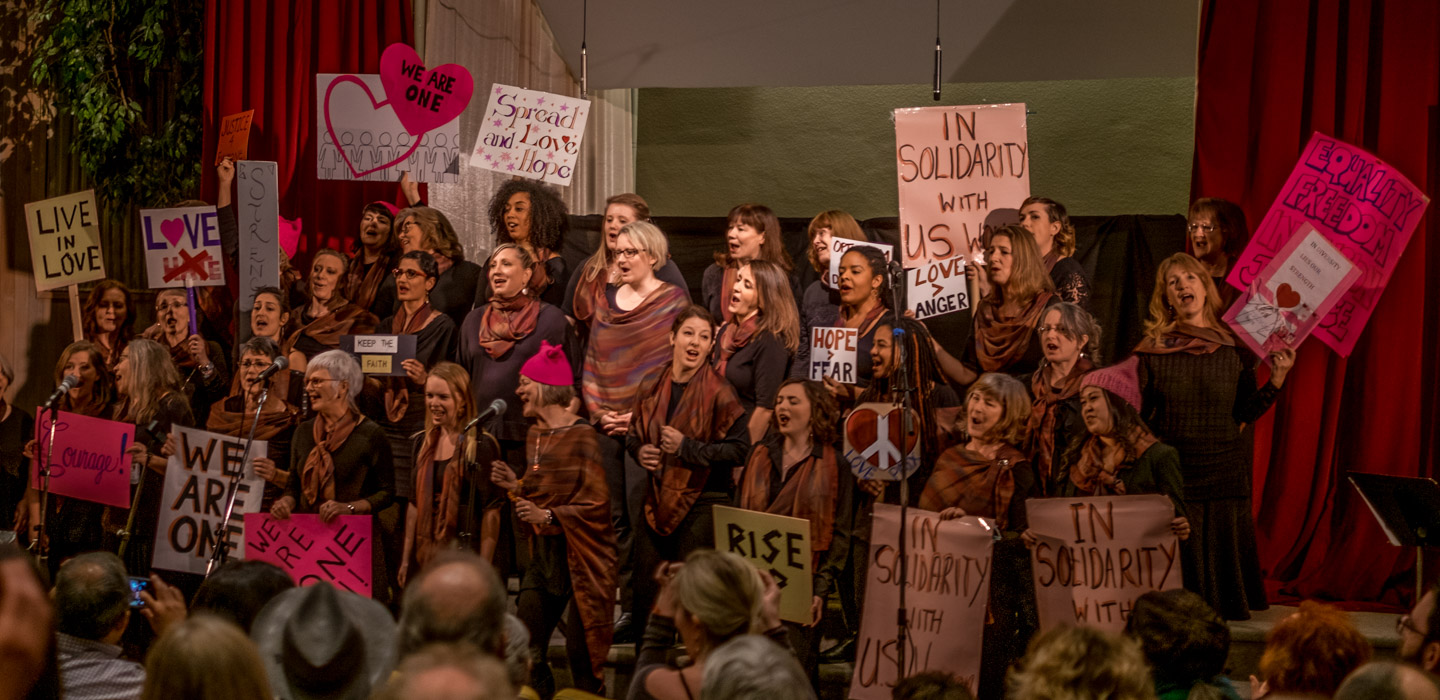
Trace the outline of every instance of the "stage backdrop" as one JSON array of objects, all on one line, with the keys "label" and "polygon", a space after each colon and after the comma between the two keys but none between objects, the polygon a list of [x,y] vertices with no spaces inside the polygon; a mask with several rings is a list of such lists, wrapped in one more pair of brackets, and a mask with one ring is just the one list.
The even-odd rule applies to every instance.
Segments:
[{"label": "stage backdrop", "polygon": [[[1320,598],[1408,607],[1413,583],[1413,553],[1387,545],[1380,529],[1343,476],[1348,469],[1426,477],[1435,475],[1440,322],[1440,243],[1436,238],[1436,208],[1433,202],[1397,267],[1379,305],[1348,361],[1315,340],[1304,345],[1276,408],[1256,426],[1254,492],[1260,551],[1274,598]],[[1253,227],[1271,205],[1314,130],[1367,149],[1399,169],[1434,200],[1440,176],[1440,122],[1436,101],[1440,88],[1440,6],[1433,2],[1365,0],[1208,0],[1204,3],[1200,36],[1193,196],[1223,197],[1240,203]]]}]

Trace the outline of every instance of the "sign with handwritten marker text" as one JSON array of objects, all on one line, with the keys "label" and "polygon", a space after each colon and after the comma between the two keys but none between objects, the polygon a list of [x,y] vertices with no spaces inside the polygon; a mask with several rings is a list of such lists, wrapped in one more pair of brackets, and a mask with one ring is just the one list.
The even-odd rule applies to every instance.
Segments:
[{"label": "sign with handwritten marker text", "polygon": [[1302,231],[1291,238],[1224,315],[1224,319],[1257,355],[1269,361],[1268,353],[1281,348],[1295,348],[1306,339],[1362,274],[1326,237],[1307,222],[1301,225]]},{"label": "sign with handwritten marker text", "polygon": [[58,413],[53,449],[50,442],[51,413],[37,408],[35,426],[35,457],[31,462],[31,488],[41,489],[40,467],[48,460],[50,465],[49,488],[52,494],[125,508],[130,506],[130,490],[131,458],[124,453],[135,441],[135,425],[100,419],[62,411]]},{"label": "sign with handwritten marker text", "polygon": [[858,329],[835,327],[813,327],[809,341],[811,345],[811,366],[809,370],[809,379],[820,381],[827,377],[841,383],[854,384],[858,381],[858,352],[859,334]]},{"label": "sign with handwritten marker text", "polygon": [[[380,74],[323,74],[316,74],[316,176],[321,180],[398,181],[405,172],[416,182],[445,183],[458,182],[462,151],[459,134],[459,112],[455,112],[450,121],[419,134],[412,133],[401,119],[400,112],[388,97]],[[457,100],[443,104],[459,105]]]},{"label": "sign with handwritten marker text", "polygon": [[961,255],[949,259],[929,262],[905,270],[907,282],[906,306],[918,320],[969,309],[970,304],[965,267],[968,257]]},{"label": "sign with handwritten marker text", "polygon": [[511,175],[517,175],[559,185],[569,185],[574,175],[590,107],[589,100],[513,87],[497,83],[492,86],[488,103],[474,149],[470,155],[469,165]]},{"label": "sign with handwritten marker text", "polygon": [[171,432],[177,451],[168,458],[162,500],[157,524],[153,564],[155,568],[203,575],[217,543],[216,531],[224,515],[233,475],[241,475],[236,487],[234,510],[227,524],[229,545],[236,558],[244,558],[245,547],[243,515],[259,511],[263,495],[264,481],[254,473],[254,459],[267,456],[267,442],[256,440],[246,455],[244,439],[176,425]]},{"label": "sign with handwritten marker text", "polygon": [[813,595],[813,576],[810,540],[811,526],[808,520],[724,506],[714,506],[714,536],[717,549],[739,555],[752,563],[757,569],[769,572],[781,590],[780,613],[782,619],[807,625],[812,621],[810,611]]},{"label": "sign with handwritten marker text", "polygon": [[246,159],[248,155],[248,140],[254,116],[254,109],[223,117],[219,131],[215,165],[219,165],[225,158],[229,158],[233,161],[238,161]]},{"label": "sign with handwritten marker text", "polygon": [[364,374],[378,376],[405,376],[407,371],[401,366],[404,360],[416,358],[416,336],[412,334],[402,335],[346,335],[341,337],[340,348],[355,355],[360,364]]},{"label": "sign with handwritten marker text", "polygon": [[340,515],[327,526],[316,514],[292,514],[288,519],[279,520],[267,513],[252,513],[245,516],[245,528],[247,535],[246,559],[270,562],[285,570],[297,584],[302,587],[324,582],[365,597],[372,597],[373,563],[372,517],[367,515]]},{"label": "sign with handwritten marker text", "polygon": [[909,433],[904,433],[905,421],[900,404],[870,402],[857,405],[844,419],[843,434],[844,458],[858,480],[897,481],[914,473],[920,464],[919,422],[912,408]]},{"label": "sign with handwritten marker text", "polygon": [[275,162],[253,161],[239,161],[236,165],[237,194],[235,203],[239,237],[239,253],[241,292],[239,302],[241,311],[252,310],[256,291],[262,287],[279,287],[279,235],[280,227],[277,166]]},{"label": "sign with handwritten marker text", "polygon": [[222,246],[215,207],[211,206],[164,209],[145,209],[140,211],[142,240],[144,244],[148,281],[150,288],[174,288],[192,286],[219,286],[225,284]]},{"label": "sign with handwritten marker text", "polygon": [[99,234],[99,211],[93,190],[85,191],[26,204],[24,208],[29,237],[36,289],[43,291],[106,278]]}]

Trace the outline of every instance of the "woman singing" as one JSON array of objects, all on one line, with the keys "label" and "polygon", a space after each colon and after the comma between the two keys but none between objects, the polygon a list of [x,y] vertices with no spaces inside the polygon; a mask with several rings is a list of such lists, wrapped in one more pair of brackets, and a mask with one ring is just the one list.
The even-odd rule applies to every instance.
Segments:
[{"label": "woman singing", "polygon": [[326,248],[315,253],[308,282],[310,302],[301,312],[298,322],[300,327],[291,333],[280,347],[287,353],[291,370],[305,372],[309,361],[324,351],[338,349],[341,335],[371,333],[376,325],[376,317],[368,311],[346,300],[340,292],[339,285],[346,270],[346,258],[336,250]]}]

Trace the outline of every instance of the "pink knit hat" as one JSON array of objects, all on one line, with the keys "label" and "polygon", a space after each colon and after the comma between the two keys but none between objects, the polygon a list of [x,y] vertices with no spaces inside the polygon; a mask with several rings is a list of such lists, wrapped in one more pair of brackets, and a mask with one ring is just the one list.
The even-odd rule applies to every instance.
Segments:
[{"label": "pink knit hat", "polygon": [[1082,378],[1081,387],[1096,386],[1109,391],[1130,404],[1137,412],[1141,410],[1142,402],[1137,370],[1138,366],[1138,358],[1133,356],[1117,364],[1089,372]]},{"label": "pink knit hat", "polygon": [[542,339],[540,351],[524,363],[519,374],[539,383],[556,386],[568,386],[573,384],[573,376],[569,361],[560,345],[554,345]]}]

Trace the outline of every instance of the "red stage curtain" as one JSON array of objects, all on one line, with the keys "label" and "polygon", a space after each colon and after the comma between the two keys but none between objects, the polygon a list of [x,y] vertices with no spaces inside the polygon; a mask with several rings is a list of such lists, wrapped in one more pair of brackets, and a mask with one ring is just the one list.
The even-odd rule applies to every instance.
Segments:
[{"label": "red stage curtain", "polygon": [[[1440,354],[1435,345],[1440,315],[1440,240],[1436,236],[1436,201],[1432,203],[1351,357],[1343,359],[1317,340],[1305,343],[1277,406],[1256,428],[1254,493],[1261,557],[1271,583],[1272,599],[1321,598],[1357,603],[1356,607],[1409,605],[1414,554],[1386,544],[1384,535],[1344,477],[1345,471],[1358,470],[1413,476],[1434,474],[1436,377]],[[1313,131],[1320,131],[1369,150],[1396,167],[1436,200],[1440,78],[1440,5],[1430,0],[1205,0],[1202,14],[1199,52],[1193,196],[1224,197],[1240,203],[1253,227],[1268,210]]]},{"label": "red stage curtain", "polygon": [[348,251],[357,237],[361,210],[367,203],[379,200],[402,202],[396,183],[325,181],[316,179],[316,124],[315,85],[316,73],[376,73],[383,50],[393,42],[413,43],[412,3],[407,0],[318,0],[303,2],[284,0],[207,0],[203,98],[204,150],[202,192],[207,201],[215,201],[216,179],[213,164],[220,118],[249,109],[256,110],[249,142],[250,159],[277,161],[281,216],[303,219],[303,233],[296,265],[309,260],[309,254],[323,246]]}]

